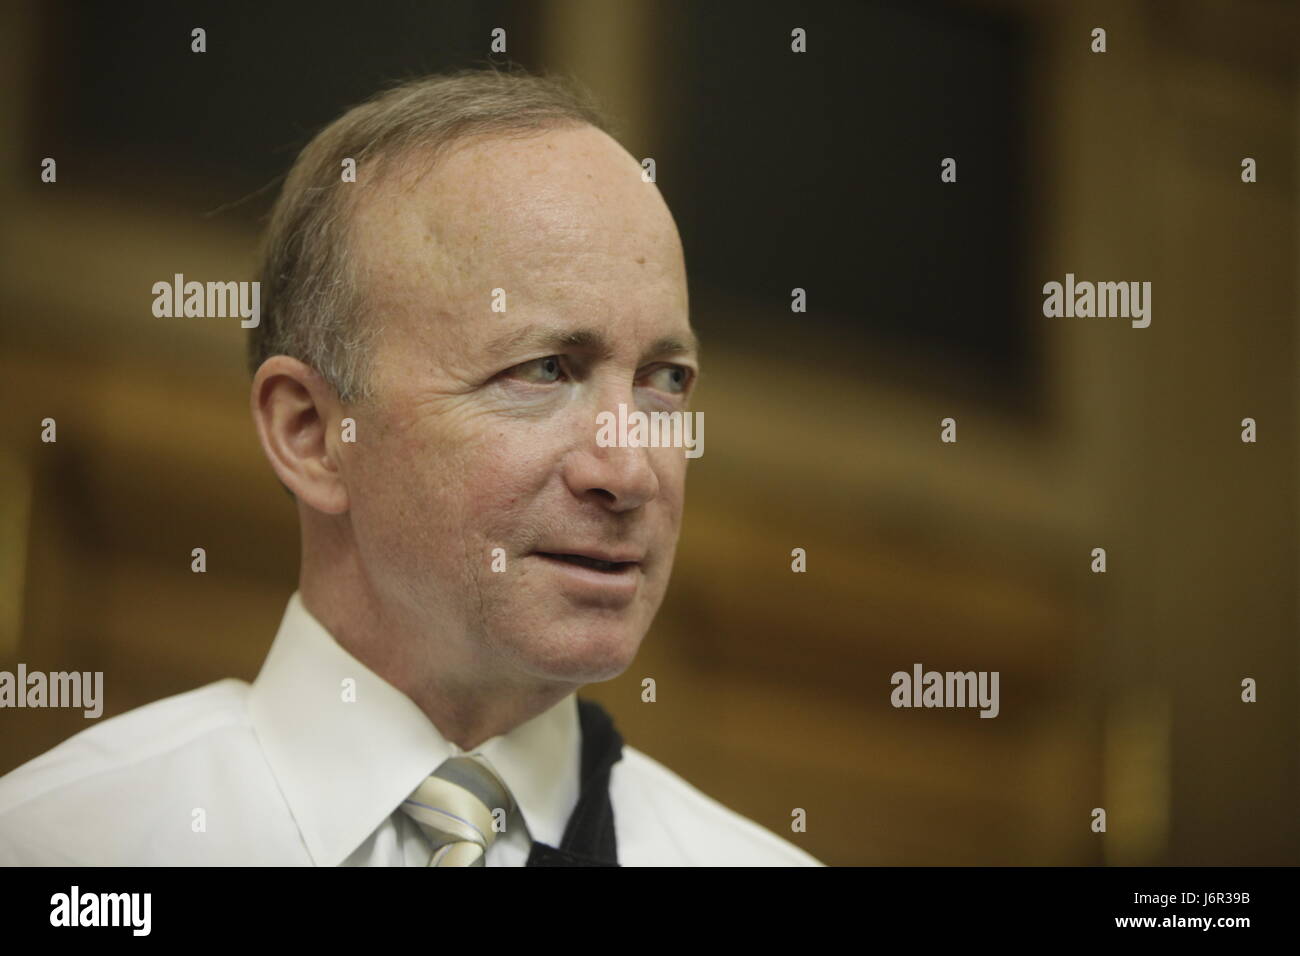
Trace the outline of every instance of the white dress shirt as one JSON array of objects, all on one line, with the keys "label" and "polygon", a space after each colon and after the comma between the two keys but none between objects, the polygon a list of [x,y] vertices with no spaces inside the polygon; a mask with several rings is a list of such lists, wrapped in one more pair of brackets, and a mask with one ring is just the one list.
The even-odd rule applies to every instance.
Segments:
[{"label": "white dress shirt", "polygon": [[[413,701],[360,663],[334,640],[294,593],[255,683],[228,678],[97,723],[0,779],[0,865],[426,865],[431,853],[428,841],[399,805],[446,758],[466,752],[444,738]],[[803,850],[714,801],[657,762],[626,744],[608,782],[620,865],[822,865]],[[484,857],[486,866],[524,866],[534,839],[557,848],[578,797],[582,737],[573,694],[548,711],[476,748],[505,782],[518,806]]]}]

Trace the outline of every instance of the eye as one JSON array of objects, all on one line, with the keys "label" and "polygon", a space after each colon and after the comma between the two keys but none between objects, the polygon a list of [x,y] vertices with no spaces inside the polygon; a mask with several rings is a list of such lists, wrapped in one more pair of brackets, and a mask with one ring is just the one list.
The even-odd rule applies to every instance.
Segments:
[{"label": "eye", "polygon": [[690,368],[678,365],[667,365],[652,370],[647,377],[652,386],[672,394],[681,394],[686,391],[692,380],[693,374]]},{"label": "eye", "polygon": [[530,361],[516,366],[509,370],[510,375],[532,382],[543,384],[547,384],[559,381],[564,372],[563,365],[559,355],[552,355]]}]

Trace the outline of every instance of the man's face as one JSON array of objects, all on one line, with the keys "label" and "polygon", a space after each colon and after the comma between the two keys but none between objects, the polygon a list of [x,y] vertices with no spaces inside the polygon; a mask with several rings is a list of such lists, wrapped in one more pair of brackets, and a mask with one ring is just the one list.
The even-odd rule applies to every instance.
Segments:
[{"label": "man's face", "polygon": [[[359,206],[352,240],[375,321],[384,328],[373,362],[376,404],[356,409],[357,443],[343,446],[351,526],[368,580],[385,609],[431,636],[429,653],[441,655],[444,667],[468,667],[470,678],[587,683],[611,678],[629,666],[663,598],[669,580],[683,506],[686,461],[682,448],[598,447],[597,414],[605,410],[684,411],[696,373],[683,254],[675,224],[656,186],[641,181],[639,163],[601,131],[582,126],[517,140],[492,138],[458,146],[425,178],[386,174]],[[621,562],[612,570],[589,566],[598,558]],[[505,312],[491,308],[504,294]]]}]

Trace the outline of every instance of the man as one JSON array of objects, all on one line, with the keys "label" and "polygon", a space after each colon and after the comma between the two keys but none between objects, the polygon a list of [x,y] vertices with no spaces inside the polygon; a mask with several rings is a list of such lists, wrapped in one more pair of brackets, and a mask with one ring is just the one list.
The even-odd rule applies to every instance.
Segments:
[{"label": "man", "polygon": [[0,860],[9,863],[221,863],[332,865],[818,865],[807,853],[715,802],[622,740],[602,709],[574,695],[584,684],[611,679],[628,668],[666,593],[683,506],[686,457],[681,447],[607,447],[597,441],[597,415],[617,408],[684,413],[698,372],[682,249],[672,217],[658,191],[583,99],[554,80],[490,71],[468,71],[407,83],[345,114],[308,144],[289,175],[270,221],[262,271],[263,318],[253,334],[251,408],[263,451],[299,509],[302,547],[301,580],[256,683],[228,680],[127,713],[78,735],[0,781]]}]

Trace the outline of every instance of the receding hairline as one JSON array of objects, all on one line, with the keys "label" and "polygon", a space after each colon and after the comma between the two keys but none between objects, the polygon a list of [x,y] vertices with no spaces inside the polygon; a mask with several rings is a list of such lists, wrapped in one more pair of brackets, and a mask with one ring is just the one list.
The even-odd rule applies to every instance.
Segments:
[{"label": "receding hairline", "polygon": [[[343,256],[353,271],[360,306],[373,301],[372,292],[365,284],[371,259],[364,252],[363,236],[360,227],[365,207],[373,209],[386,200],[391,201],[393,192],[412,193],[428,179],[441,173],[448,162],[461,152],[500,141],[523,142],[559,131],[590,129],[604,136],[617,148],[623,148],[608,132],[583,120],[561,118],[544,126],[502,130],[483,130],[431,145],[415,142],[403,144],[391,150],[374,153],[367,158],[368,175],[362,189],[343,190],[334,200],[339,219],[338,238]],[[462,241],[447,241],[451,237],[441,229],[445,209],[437,215],[440,226],[435,244],[440,254],[449,258],[455,256],[464,245]],[[629,162],[636,163],[629,153]]]},{"label": "receding hairline", "polygon": [[[357,293],[363,305],[376,303],[376,288],[368,283],[385,260],[370,255],[367,244],[378,236],[374,230],[386,228],[385,213],[417,190],[421,183],[446,172],[446,166],[464,152],[506,141],[524,144],[556,133],[590,132],[600,147],[626,164],[628,177],[639,177],[641,166],[634,156],[606,129],[579,119],[563,118],[546,126],[523,129],[478,131],[430,149],[417,142],[368,159],[369,175],[362,188],[348,191],[339,203],[340,220],[339,238],[357,282]],[[458,263],[466,263],[469,230],[476,234],[482,231],[455,208],[462,177],[478,179],[473,189],[492,188],[493,178],[482,179],[484,167],[471,158],[471,165],[458,167],[445,182],[436,182],[431,188],[440,196],[431,206],[423,207],[420,221],[432,240],[425,248],[423,255],[435,254],[441,258],[437,273],[453,283]],[[677,226],[662,196],[656,192],[657,202],[675,235]],[[698,341],[692,340],[682,349],[664,349],[683,353],[698,351]],[[526,151],[508,162],[531,163]],[[527,205],[526,191],[521,201]]]},{"label": "receding hairline", "polygon": [[[600,127],[581,119],[569,117],[555,117],[534,125],[497,129],[484,129],[460,134],[431,144],[419,141],[403,142],[377,148],[364,157],[371,165],[372,185],[398,180],[405,186],[410,178],[413,185],[435,172],[456,154],[495,142],[524,142],[558,132],[591,130],[606,138],[615,146],[626,151],[616,139]],[[354,191],[344,191],[344,195],[354,195]]]},{"label": "receding hairline", "polygon": [[[381,183],[399,159],[413,160],[418,176],[434,170],[448,153],[482,139],[524,138],[557,129],[593,127],[617,143],[617,125],[586,88],[572,77],[493,68],[467,69],[402,80],[345,111],[311,138],[293,162],[271,212],[258,256],[258,274],[263,287],[263,321],[249,334],[248,359],[250,374],[271,354],[288,354],[317,369],[342,395],[361,396],[366,392],[373,319],[357,292],[353,264],[355,208],[368,192],[365,186]],[[346,178],[350,160],[355,178]],[[345,169],[340,183],[339,160]]]}]

